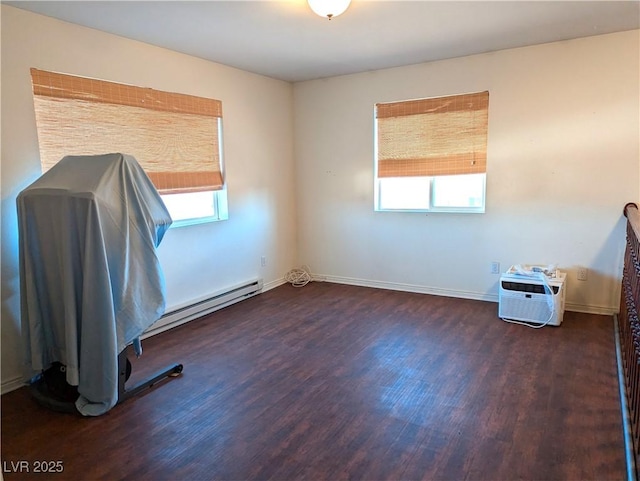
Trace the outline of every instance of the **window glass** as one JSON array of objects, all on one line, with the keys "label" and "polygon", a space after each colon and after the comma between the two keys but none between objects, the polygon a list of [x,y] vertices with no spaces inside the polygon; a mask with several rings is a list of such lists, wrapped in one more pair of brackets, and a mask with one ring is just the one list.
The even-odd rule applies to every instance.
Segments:
[{"label": "window glass", "polygon": [[383,210],[406,210],[419,209],[424,210],[429,208],[430,202],[430,178],[422,177],[391,177],[379,179],[379,208]]},{"label": "window glass", "polygon": [[467,174],[469,175],[447,176],[443,176],[435,177],[433,181],[433,207],[473,208],[483,207],[484,203],[485,179],[485,174]]},{"label": "window glass", "polygon": [[378,179],[376,186],[376,210],[381,211],[453,212],[483,213],[485,209],[485,174],[473,174],[469,175],[425,177],[390,177]]},{"label": "window glass", "polygon": [[227,219],[228,217],[226,206],[226,190],[216,191],[195,192],[171,194],[162,194],[161,196],[172,218],[173,222],[172,227],[182,227],[182,226]]}]

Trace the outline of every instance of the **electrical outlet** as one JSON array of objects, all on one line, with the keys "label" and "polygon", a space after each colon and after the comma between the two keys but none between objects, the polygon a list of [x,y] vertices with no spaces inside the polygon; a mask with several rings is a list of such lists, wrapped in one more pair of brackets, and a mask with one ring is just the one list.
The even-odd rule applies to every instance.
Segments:
[{"label": "electrical outlet", "polygon": [[261,266],[264,267],[266,266],[266,258],[267,257],[263,256],[261,258]]},{"label": "electrical outlet", "polygon": [[491,264],[491,274],[499,274],[500,272],[500,263],[496,261],[493,261]]},{"label": "electrical outlet", "polygon": [[588,269],[585,267],[578,267],[577,272],[577,279],[581,281],[587,281],[588,277]]}]

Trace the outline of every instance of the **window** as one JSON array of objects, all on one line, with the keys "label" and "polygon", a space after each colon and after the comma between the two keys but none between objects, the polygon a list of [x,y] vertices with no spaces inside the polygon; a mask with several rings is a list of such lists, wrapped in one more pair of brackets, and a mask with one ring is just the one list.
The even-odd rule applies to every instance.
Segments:
[{"label": "window", "polygon": [[375,209],[379,211],[457,212],[485,212],[486,154],[489,92],[482,92],[454,96],[375,104]]},{"label": "window", "polygon": [[88,155],[120,152],[133,155],[143,168],[160,193],[174,220],[174,226],[228,218],[223,170],[222,133],[222,106],[219,100],[161,91],[82,77],[31,69],[35,109],[43,173],[66,155]]},{"label": "window", "polygon": [[177,227],[181,226],[227,219],[228,215],[226,203],[226,190],[220,191],[210,191],[170,194],[160,194],[164,202],[171,215],[173,222],[172,227]]}]

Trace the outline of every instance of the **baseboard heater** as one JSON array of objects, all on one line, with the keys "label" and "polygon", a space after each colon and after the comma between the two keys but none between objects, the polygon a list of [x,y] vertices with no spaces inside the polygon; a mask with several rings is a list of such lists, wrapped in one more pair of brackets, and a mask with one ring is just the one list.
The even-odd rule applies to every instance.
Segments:
[{"label": "baseboard heater", "polygon": [[262,292],[263,286],[263,279],[257,279],[227,289],[166,313],[140,337],[143,339],[185,323],[241,301],[258,294]]}]

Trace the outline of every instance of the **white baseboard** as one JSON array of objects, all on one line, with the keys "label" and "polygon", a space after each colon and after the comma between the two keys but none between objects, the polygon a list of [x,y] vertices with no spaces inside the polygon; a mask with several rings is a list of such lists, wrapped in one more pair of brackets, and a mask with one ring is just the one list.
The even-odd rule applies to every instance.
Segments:
[{"label": "white baseboard", "polygon": [[590,314],[603,315],[612,316],[618,313],[620,307],[614,307],[616,308],[602,306],[586,305],[571,303],[565,303],[565,310],[575,312]]},{"label": "white baseboard", "polygon": [[0,386],[0,393],[3,395],[7,393],[18,389],[27,385],[25,381],[22,376],[18,376],[2,382]]},{"label": "white baseboard", "polygon": [[[410,284],[381,281],[317,274],[312,274],[313,281],[323,281],[341,284],[385,289],[450,297],[493,302],[498,302],[498,295],[496,294],[442,288]],[[612,315],[618,311],[618,308],[602,306],[586,305],[570,303],[566,303],[565,310],[570,311],[590,314],[605,315]]]},{"label": "white baseboard", "polygon": [[262,293],[280,286],[286,283],[286,281],[284,277],[271,281],[267,283],[264,283],[263,286]]},{"label": "white baseboard", "polygon": [[314,281],[323,281],[341,284],[401,291],[459,298],[494,302],[498,302],[498,296],[492,294],[441,288],[411,284],[380,281],[325,275],[314,275],[312,276]]}]

